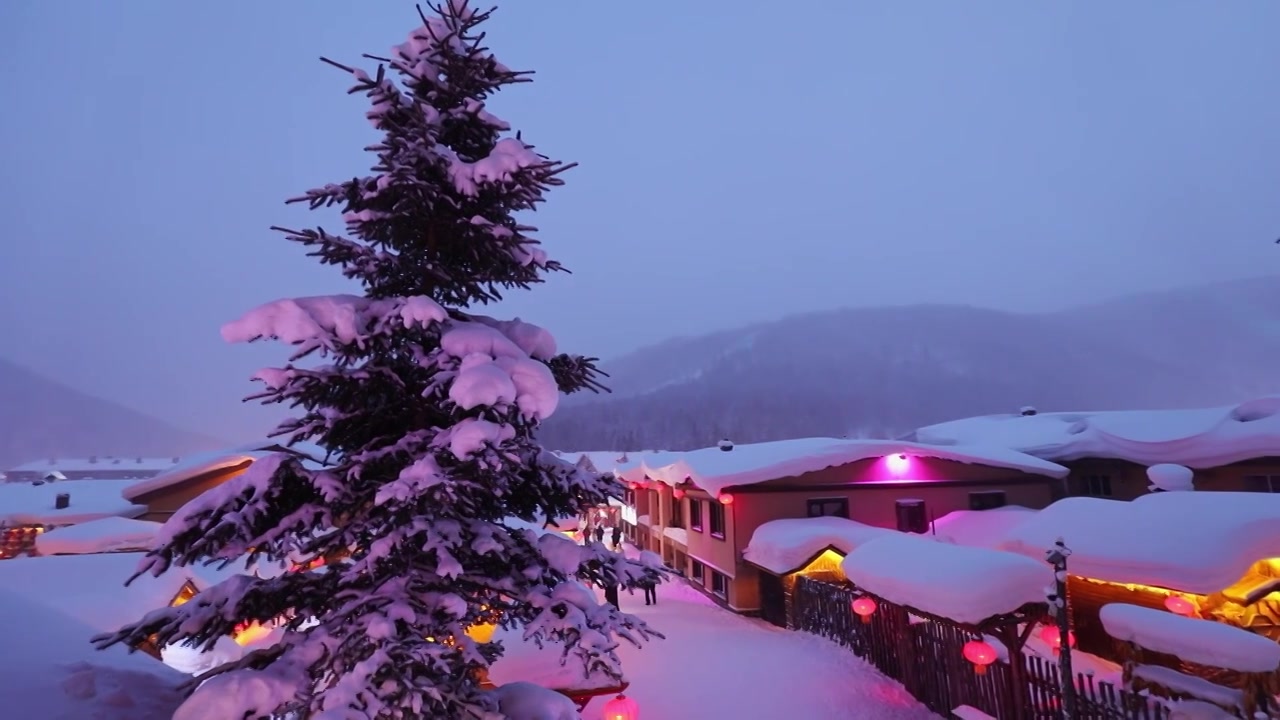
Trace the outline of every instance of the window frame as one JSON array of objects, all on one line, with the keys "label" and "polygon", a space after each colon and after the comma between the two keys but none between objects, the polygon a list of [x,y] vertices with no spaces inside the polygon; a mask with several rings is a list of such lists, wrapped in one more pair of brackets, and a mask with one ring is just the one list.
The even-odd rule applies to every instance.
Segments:
[{"label": "window frame", "polygon": [[[729,584],[729,577],[714,568],[710,569],[711,580],[709,589],[711,594],[727,601],[727,596]],[[721,589],[717,590],[717,585],[721,585]]]},{"label": "window frame", "polygon": [[696,498],[689,498],[689,509],[688,513],[689,517],[688,525],[688,529],[700,533],[704,533],[704,526],[702,508],[703,500]]},{"label": "window frame", "polygon": [[[969,509],[972,511],[982,511],[1002,508],[1008,506],[1007,491],[1003,490],[982,490],[980,491],[973,491],[968,494],[969,498]],[[999,500],[998,504],[988,504],[980,501],[979,499],[998,496]]]},{"label": "window frame", "polygon": [[[726,539],[727,529],[727,519],[724,505],[712,500],[709,504],[708,530],[711,537],[722,541]],[[717,518],[719,518],[719,522],[717,524]],[[719,525],[719,529],[717,531],[717,525]]]},{"label": "window frame", "polygon": [[1083,494],[1088,497],[1107,498],[1114,497],[1114,488],[1111,475],[1103,473],[1095,473],[1087,475],[1083,478]]},{"label": "window frame", "polygon": [[[827,517],[839,517],[845,519],[849,519],[850,505],[848,497],[817,497],[806,499],[806,506],[807,518]],[[815,507],[821,508],[828,504],[834,504],[842,511],[838,514],[824,513],[814,514]]]}]

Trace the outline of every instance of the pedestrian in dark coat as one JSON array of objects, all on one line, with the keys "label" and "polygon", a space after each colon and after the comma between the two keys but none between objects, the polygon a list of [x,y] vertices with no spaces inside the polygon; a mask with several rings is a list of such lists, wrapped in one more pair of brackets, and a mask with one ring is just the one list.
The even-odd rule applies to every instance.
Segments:
[{"label": "pedestrian in dark coat", "polygon": [[595,529],[594,533],[596,542],[603,542],[604,536],[605,531],[603,525],[598,525]]},{"label": "pedestrian in dark coat", "polygon": [[611,538],[613,547],[616,550],[621,547],[622,537],[622,530],[620,526],[615,526],[612,530]]},{"label": "pedestrian in dark coat", "polygon": [[613,605],[616,609],[620,609],[619,604],[619,591],[617,585],[610,585],[605,587],[604,593],[606,602]]},{"label": "pedestrian in dark coat", "polygon": [[643,586],[645,601],[645,605],[656,605],[656,581],[646,581]]}]

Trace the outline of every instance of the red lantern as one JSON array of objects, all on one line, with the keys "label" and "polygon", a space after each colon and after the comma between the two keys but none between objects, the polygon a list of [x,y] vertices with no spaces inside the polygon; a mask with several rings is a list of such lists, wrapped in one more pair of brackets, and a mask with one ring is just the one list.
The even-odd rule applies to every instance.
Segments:
[{"label": "red lantern", "polygon": [[983,640],[973,640],[966,643],[963,647],[963,656],[975,666],[975,672],[980,675],[985,674],[988,666],[997,660],[997,654],[994,648]]},{"label": "red lantern", "polygon": [[638,720],[639,716],[639,711],[638,706],[634,700],[628,697],[623,694],[619,694],[608,702],[604,707],[602,716],[603,720]]},{"label": "red lantern", "polygon": [[852,602],[852,611],[859,616],[864,624],[871,623],[871,617],[877,609],[877,605],[873,598],[863,596],[856,599]]},{"label": "red lantern", "polygon": [[685,495],[685,490],[678,488],[673,489],[673,495],[676,500],[682,499]]},{"label": "red lantern", "polygon": [[1189,616],[1195,612],[1195,604],[1181,596],[1175,595],[1170,595],[1164,601],[1165,607],[1170,611],[1178,615]]},{"label": "red lantern", "polygon": [[733,503],[734,499],[733,495],[725,493],[721,493],[718,497],[719,502],[724,505],[729,505]]},{"label": "red lantern", "polygon": [[[1040,638],[1056,652],[1060,650],[1061,646],[1061,630],[1055,625],[1045,625],[1040,632]],[[1075,647],[1076,641],[1074,633],[1069,631],[1068,634],[1068,647]]]}]

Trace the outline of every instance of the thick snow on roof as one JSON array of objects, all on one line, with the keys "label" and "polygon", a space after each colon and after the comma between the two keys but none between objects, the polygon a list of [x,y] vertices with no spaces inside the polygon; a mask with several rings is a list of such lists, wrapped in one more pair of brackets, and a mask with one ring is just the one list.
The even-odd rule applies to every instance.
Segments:
[{"label": "thick snow on roof", "polygon": [[523,640],[522,631],[498,628],[494,635],[494,641],[501,641],[504,647],[504,655],[490,668],[490,679],[498,685],[514,682],[530,682],[546,688],[560,690],[564,689],[583,690],[614,687],[617,683],[599,670],[588,675],[579,661],[572,657],[562,665],[563,644],[547,642],[540,649],[535,642]]},{"label": "thick snow on roof", "polygon": [[147,472],[158,472],[173,467],[179,458],[172,457],[165,458],[113,457],[96,457],[98,458],[46,459],[28,462],[10,469],[9,472],[38,472],[45,473],[54,471],[83,473],[98,470],[108,470],[114,472],[129,470],[137,470]]},{"label": "thick snow on roof", "polygon": [[[30,524],[59,525],[74,524],[111,516],[135,517],[145,511],[145,506],[137,505],[122,497],[123,491],[139,481],[136,480],[64,480],[36,485],[29,483],[0,483],[0,525],[17,525]],[[55,508],[56,496],[64,493],[70,495],[68,508],[60,509]]]},{"label": "thick snow on roof", "polygon": [[140,619],[148,611],[167,606],[188,580],[199,590],[211,586],[236,571],[236,565],[220,571],[215,567],[172,568],[159,577],[143,575],[126,587],[124,582],[133,575],[144,555],[140,553],[107,553],[103,554],[21,557],[0,562],[0,587],[76,620],[100,632],[109,632]]},{"label": "thick snow on roof", "polygon": [[933,537],[941,541],[961,545],[994,549],[1001,549],[1002,544],[1013,530],[1036,516],[1036,511],[1025,507],[1011,505],[982,511],[964,510],[954,511],[936,519],[933,526]]},{"label": "thick snow on roof", "polygon": [[4,638],[4,651],[0,653],[0,697],[3,701],[5,717],[50,720],[169,720],[183,699],[178,685],[190,679],[148,656],[116,646],[98,652],[89,641],[98,631],[12,592],[12,587],[6,584],[0,592],[0,633]]},{"label": "thick snow on roof", "polygon": [[262,450],[234,449],[193,455],[163,473],[142,481],[136,481],[122,493],[127,500],[135,500],[153,492],[174,486],[206,473],[229,469],[246,462],[254,461],[273,453]]},{"label": "thick snow on roof", "polygon": [[772,520],[759,526],[752,535],[744,554],[746,560],[773,573],[781,575],[800,569],[802,565],[827,548],[833,548],[844,556],[871,540],[896,531],[873,527],[840,517],[819,517],[813,518]]},{"label": "thick snow on roof", "polygon": [[754,484],[784,477],[795,476],[868,459],[903,454],[1017,470],[1028,473],[1063,478],[1069,470],[1059,465],[999,446],[941,446],[894,440],[846,440],[831,438],[805,438],[734,446],[729,452],[715,447],[685,452],[591,453],[586,454],[600,472],[612,472],[624,480],[641,481],[647,478],[673,485],[689,480],[713,496],[728,487]]},{"label": "thick snow on roof", "polygon": [[1067,461],[1088,457],[1121,459],[1144,465],[1170,463],[1203,469],[1260,457],[1280,456],[1280,396],[1267,396],[1237,405],[1207,409],[1046,413],[1027,416],[1004,414],[967,418],[921,428],[914,433],[914,440],[944,445],[977,443],[1010,448],[1053,461]]},{"label": "thick snow on roof", "polygon": [[1046,589],[1053,582],[1052,567],[1046,563],[1008,552],[940,543],[925,537],[893,532],[868,542],[850,553],[842,562],[842,568],[850,581],[864,590],[894,603],[964,623],[978,623],[988,618],[1012,612],[1028,603],[1046,602]]},{"label": "thick snow on roof", "polygon": [[1101,608],[1100,618],[1108,634],[1115,638],[1135,643],[1148,650],[1172,655],[1188,662],[1246,673],[1270,673],[1280,669],[1280,645],[1270,639],[1236,627],[1212,621],[1185,617],[1166,612],[1128,604],[1112,603]]},{"label": "thick snow on roof", "polygon": [[1241,579],[1256,561],[1280,556],[1280,494],[1217,492],[1190,493],[1173,492],[1148,494],[1129,502],[1085,497],[1065,498],[1038,512],[1033,519],[1012,529],[1000,547],[1033,558],[1040,558],[1059,536],[1072,552],[1068,566],[1070,574],[1106,581],[1149,585],[1198,594],[1217,593]]},{"label": "thick snow on roof", "polygon": [[103,553],[127,550],[149,550],[152,546],[160,523],[113,516],[59,528],[38,535],[36,539],[36,551],[43,555]]}]

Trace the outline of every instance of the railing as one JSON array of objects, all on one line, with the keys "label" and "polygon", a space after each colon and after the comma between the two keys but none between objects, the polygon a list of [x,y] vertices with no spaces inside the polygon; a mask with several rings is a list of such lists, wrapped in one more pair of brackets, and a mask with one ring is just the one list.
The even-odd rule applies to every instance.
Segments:
[{"label": "railing", "polygon": [[[1022,673],[1014,673],[1012,665],[1005,662],[992,664],[980,675],[963,657],[963,646],[970,636],[957,625],[911,617],[905,609],[883,601],[866,624],[850,610],[856,593],[848,583],[832,583],[798,575],[791,596],[791,625],[796,629],[825,637],[846,647],[898,682],[930,709],[945,716],[964,704],[1003,720],[1061,720],[1062,686],[1057,664],[1017,652],[1008,661],[1021,663]],[[1077,717],[1064,720],[1168,720],[1168,709],[1144,696],[1132,694],[1083,674],[1076,674]]]}]

